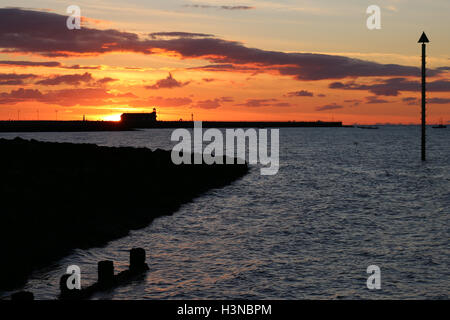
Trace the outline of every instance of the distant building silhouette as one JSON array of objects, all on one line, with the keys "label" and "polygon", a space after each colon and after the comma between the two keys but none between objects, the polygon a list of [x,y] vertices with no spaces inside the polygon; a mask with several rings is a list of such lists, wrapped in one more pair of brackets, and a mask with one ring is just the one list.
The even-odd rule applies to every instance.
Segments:
[{"label": "distant building silhouette", "polygon": [[152,113],[123,113],[121,116],[121,121],[125,124],[134,126],[138,125],[144,125],[154,123],[156,122],[156,108],[154,108]]}]

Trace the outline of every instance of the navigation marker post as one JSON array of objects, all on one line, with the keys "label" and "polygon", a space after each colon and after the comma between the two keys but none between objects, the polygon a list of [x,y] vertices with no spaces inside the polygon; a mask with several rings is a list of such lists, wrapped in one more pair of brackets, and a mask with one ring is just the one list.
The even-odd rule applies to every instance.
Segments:
[{"label": "navigation marker post", "polygon": [[422,43],[422,113],[421,126],[422,124],[421,133],[421,157],[422,161],[426,161],[426,134],[425,136],[426,128],[426,43],[430,43],[424,31],[423,32],[418,42],[418,43]]}]

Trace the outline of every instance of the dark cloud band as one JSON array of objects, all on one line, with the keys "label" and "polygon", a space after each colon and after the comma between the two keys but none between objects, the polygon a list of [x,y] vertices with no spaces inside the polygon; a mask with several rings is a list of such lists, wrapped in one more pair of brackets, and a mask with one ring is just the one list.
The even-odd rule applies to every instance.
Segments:
[{"label": "dark cloud band", "polygon": [[[394,64],[383,64],[340,56],[309,53],[288,53],[247,47],[238,42],[209,37],[191,37],[178,33],[178,37],[160,38],[156,36],[142,39],[137,34],[110,29],[102,30],[84,27],[80,30],[68,30],[65,26],[67,17],[54,13],[17,9],[0,9],[0,47],[5,52],[33,53],[49,57],[64,57],[82,55],[95,55],[113,52],[136,52],[144,54],[157,54],[162,51],[174,53],[183,58],[200,59],[207,60],[214,64],[227,65],[238,68],[245,67],[255,68],[264,72],[275,72],[282,75],[291,76],[299,80],[313,80],[392,76],[399,77],[416,76],[420,74],[419,68]],[[445,70],[429,70],[427,75],[432,76]],[[171,33],[158,33],[162,35]]]}]

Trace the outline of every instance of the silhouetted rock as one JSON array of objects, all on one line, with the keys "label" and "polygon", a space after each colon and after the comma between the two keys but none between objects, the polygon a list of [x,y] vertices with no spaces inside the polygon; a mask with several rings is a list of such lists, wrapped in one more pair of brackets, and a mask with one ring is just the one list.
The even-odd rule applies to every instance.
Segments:
[{"label": "silhouetted rock", "polygon": [[174,212],[183,204],[209,189],[223,186],[244,175],[248,170],[247,165],[173,165],[169,151],[124,147],[102,147],[90,144],[52,143],[17,138],[13,140],[0,139],[0,164],[2,171],[0,182],[0,250],[2,257],[0,268],[0,290],[12,288],[25,281],[30,272],[37,267],[45,265],[69,253],[71,249],[78,248],[84,249],[105,244],[107,241],[127,235],[130,229],[142,228],[147,225],[156,217]]}]

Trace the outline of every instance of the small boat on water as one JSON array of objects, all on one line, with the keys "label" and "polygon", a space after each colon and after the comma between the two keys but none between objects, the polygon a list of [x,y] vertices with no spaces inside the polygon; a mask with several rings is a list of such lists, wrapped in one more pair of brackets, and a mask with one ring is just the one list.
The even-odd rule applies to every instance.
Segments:
[{"label": "small boat on water", "polygon": [[357,126],[357,128],[364,129],[380,129],[376,126]]},{"label": "small boat on water", "polygon": [[431,127],[437,129],[441,129],[446,128],[446,125],[444,125],[442,120],[441,118],[441,123],[438,125]]}]

